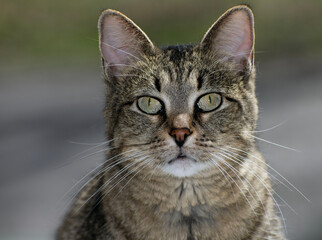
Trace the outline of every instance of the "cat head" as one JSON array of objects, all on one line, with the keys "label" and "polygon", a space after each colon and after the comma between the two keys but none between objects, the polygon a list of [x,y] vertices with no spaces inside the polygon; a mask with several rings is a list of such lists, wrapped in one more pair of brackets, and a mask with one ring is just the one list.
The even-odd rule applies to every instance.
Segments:
[{"label": "cat head", "polygon": [[245,150],[253,146],[253,139],[246,133],[255,129],[257,117],[257,102],[255,94],[254,43],[254,26],[252,10],[245,6],[237,6],[224,13],[210,28],[199,43],[195,45],[184,45],[161,48],[156,47],[142,30],[132,21],[121,13],[113,10],[107,10],[103,12],[99,20],[99,34],[104,76],[106,83],[107,93],[105,113],[107,124],[107,137],[112,140],[111,145],[115,154],[120,154],[127,157],[128,161],[124,161],[121,165],[136,161],[149,169],[156,169],[159,174],[169,174],[176,177],[189,177],[197,175],[205,171],[213,171],[224,156],[225,151],[233,148]]}]

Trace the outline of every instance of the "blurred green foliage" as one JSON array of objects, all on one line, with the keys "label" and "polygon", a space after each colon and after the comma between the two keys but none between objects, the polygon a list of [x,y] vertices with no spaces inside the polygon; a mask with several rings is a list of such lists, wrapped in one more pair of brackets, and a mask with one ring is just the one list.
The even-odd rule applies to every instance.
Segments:
[{"label": "blurred green foliage", "polygon": [[[162,45],[195,42],[199,41],[207,29],[221,14],[229,8],[240,3],[240,1],[226,0],[166,0],[162,1],[152,0],[121,0],[115,1],[105,0],[2,0],[0,7],[0,62],[16,61],[20,59],[29,61],[49,59],[53,61],[98,61],[97,32],[97,20],[101,11],[108,8],[119,10],[128,16],[140,26],[157,45]],[[251,5],[255,13],[256,33],[256,45],[257,57],[266,58],[285,55],[289,56],[300,55],[322,55],[322,1],[318,0],[254,0],[243,2]]]}]

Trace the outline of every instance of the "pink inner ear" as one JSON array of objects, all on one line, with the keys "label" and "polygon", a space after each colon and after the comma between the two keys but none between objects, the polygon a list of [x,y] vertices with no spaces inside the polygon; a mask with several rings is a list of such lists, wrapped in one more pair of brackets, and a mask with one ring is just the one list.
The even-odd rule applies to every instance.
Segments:
[{"label": "pink inner ear", "polygon": [[225,55],[230,58],[232,58],[239,63],[241,59],[247,59],[251,60],[252,56],[253,44],[253,29],[252,22],[247,12],[239,10],[234,12],[224,20],[218,28],[216,35],[213,41],[213,50],[218,53]]},{"label": "pink inner ear", "polygon": [[102,25],[101,38],[101,49],[104,60],[109,64],[128,64],[128,59],[133,53],[133,46],[131,50],[131,39],[134,35],[127,31],[126,26],[118,18],[118,16],[110,15],[105,17],[104,21]]},{"label": "pink inner ear", "polygon": [[141,60],[142,55],[148,52],[152,52],[153,48],[153,44],[152,43],[145,34],[138,26],[125,16],[118,12],[113,10],[107,10],[101,15],[99,29],[100,27],[100,48],[103,59],[104,66],[107,67],[108,66],[112,74],[117,75],[114,73],[121,73],[123,70],[134,62]]}]

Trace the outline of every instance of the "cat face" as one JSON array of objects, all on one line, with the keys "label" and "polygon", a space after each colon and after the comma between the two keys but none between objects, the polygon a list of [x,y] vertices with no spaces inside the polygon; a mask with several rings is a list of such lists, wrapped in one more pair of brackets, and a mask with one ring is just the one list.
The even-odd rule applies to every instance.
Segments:
[{"label": "cat face", "polygon": [[132,162],[143,163],[146,168],[162,174],[169,174],[176,177],[190,177],[206,171],[217,171],[223,157],[223,149],[230,147],[241,149],[246,149],[252,146],[252,140],[245,132],[254,130],[257,116],[257,103],[254,91],[253,43],[254,39],[253,28],[253,20],[251,11],[245,7],[236,7],[225,13],[209,30],[199,44],[195,45],[177,46],[160,49],[154,46],[144,33],[130,20],[119,12],[108,10],[101,15],[100,22],[100,44],[107,87],[107,97],[105,113],[107,121],[107,133],[109,138],[113,139],[112,146],[116,149],[115,154],[123,154],[134,157],[122,164],[127,165]]}]

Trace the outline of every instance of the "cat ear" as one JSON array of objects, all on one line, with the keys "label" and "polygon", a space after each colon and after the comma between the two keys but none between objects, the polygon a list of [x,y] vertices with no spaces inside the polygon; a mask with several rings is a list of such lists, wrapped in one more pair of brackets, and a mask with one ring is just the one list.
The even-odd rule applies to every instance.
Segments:
[{"label": "cat ear", "polygon": [[100,17],[98,25],[99,31],[99,40],[100,50],[104,67],[108,67],[108,70],[114,75],[122,71],[120,70],[135,61],[139,61],[142,55],[150,53],[154,48],[153,44],[142,30],[137,25],[124,15],[116,10],[104,10]]},{"label": "cat ear", "polygon": [[254,43],[254,23],[252,10],[245,6],[238,6],[230,9],[219,18],[206,33],[201,42],[201,47],[207,52],[220,57],[225,61],[232,61],[236,63],[237,70],[242,71],[253,65]]}]

